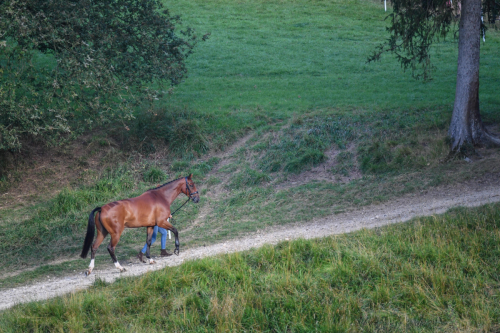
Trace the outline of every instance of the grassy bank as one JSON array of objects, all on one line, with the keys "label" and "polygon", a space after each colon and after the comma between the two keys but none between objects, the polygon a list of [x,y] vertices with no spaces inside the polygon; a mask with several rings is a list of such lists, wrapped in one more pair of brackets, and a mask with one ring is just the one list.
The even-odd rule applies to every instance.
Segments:
[{"label": "grassy bank", "polygon": [[[338,110],[322,110],[295,116],[288,122],[277,123],[257,130],[247,142],[230,154],[221,158],[217,157],[173,159],[168,164],[147,162],[134,171],[126,165],[103,172],[87,185],[64,189],[54,198],[34,206],[2,211],[0,235],[0,252],[10,254],[0,264],[1,269],[28,270],[17,275],[0,278],[0,286],[7,287],[28,282],[34,279],[60,275],[82,269],[88,261],[77,259],[82,245],[89,213],[94,208],[112,201],[136,196],[155,185],[192,173],[201,195],[201,202],[197,205],[191,203],[178,213],[176,226],[180,232],[182,248],[214,243],[272,226],[303,222],[367,205],[381,203],[411,193],[418,192],[441,185],[448,185],[473,178],[488,179],[500,173],[498,158],[493,155],[471,163],[459,160],[444,161],[447,153],[446,143],[440,134],[445,126],[445,118],[436,111],[409,110],[405,112],[372,113]],[[127,262],[133,258],[145,240],[145,229],[126,229],[116,250],[120,262]],[[287,180],[329,160],[335,159],[326,172],[333,179],[326,182],[311,180],[294,185]],[[107,240],[98,252],[98,265],[109,265],[111,261],[105,247]],[[338,152],[336,157],[327,157],[324,152],[333,148]],[[181,203],[183,196],[173,205],[174,209]]]},{"label": "grassy bank", "polygon": [[379,331],[495,331],[499,329],[500,311],[497,305],[500,294],[500,267],[497,262],[500,252],[500,203],[473,209],[455,209],[444,215],[417,219],[413,222],[316,240],[286,242],[252,251],[189,262],[181,266],[150,273],[140,278],[121,279],[111,286],[99,281],[90,290],[48,301],[21,305],[0,314],[1,331],[119,331],[130,330],[139,332],[154,331],[288,331],[292,332]]},{"label": "grassy bank", "polygon": [[[113,201],[138,195],[155,184],[193,172],[203,198],[199,205],[188,205],[178,217],[182,246],[196,246],[237,236],[269,226],[304,221],[360,206],[386,201],[405,194],[476,178],[487,179],[500,173],[497,149],[481,152],[483,159],[468,164],[462,160],[446,160],[447,146],[445,138],[453,103],[456,73],[457,44],[448,39],[437,43],[431,58],[437,69],[431,82],[414,81],[389,55],[378,63],[366,64],[366,58],[376,46],[386,38],[383,7],[379,1],[236,1],[219,0],[167,1],[172,14],[181,14],[185,23],[201,33],[211,32],[209,41],[200,43],[188,62],[189,76],[168,99],[151,112],[138,110],[129,126],[110,126],[110,131],[97,133],[85,146],[94,152],[112,146],[111,156],[121,156],[106,163],[113,171],[98,170],[86,184],[76,176],[63,192],[56,181],[46,192],[37,195],[38,204],[0,210],[0,252],[9,254],[0,265],[1,270],[36,270],[0,280],[0,286],[22,283],[34,278],[81,268],[83,264],[73,261],[71,269],[62,264],[46,266],[51,263],[75,259],[80,250],[89,213],[94,207]],[[497,59],[500,33],[490,28],[487,43],[481,45],[480,96],[483,119],[489,124],[499,122],[497,85],[500,75]],[[120,261],[126,261],[136,253],[145,239],[145,230],[126,230],[116,250]],[[339,179],[319,183],[312,179],[292,186],[289,179],[331,160],[325,172]],[[226,149],[245,134],[253,136],[222,162],[211,155]],[[5,191],[26,179],[19,171],[13,177],[0,177],[0,190]],[[138,169],[122,155],[133,150],[142,163]],[[84,156],[67,168],[89,169]],[[111,262],[103,245],[99,252],[98,263]],[[37,177],[51,180],[50,167]],[[16,202],[15,189],[10,200]],[[336,156],[326,154],[333,149]]]},{"label": "grassy bank", "polygon": [[[0,238],[0,252],[10,254],[1,265],[2,268],[31,269],[41,266],[39,270],[31,271],[25,274],[32,277],[43,276],[45,272],[55,270],[43,265],[64,258],[65,260],[76,259],[81,249],[89,213],[94,208],[105,204],[111,201],[137,196],[158,183],[166,182],[169,177],[164,171],[153,167],[144,171],[141,175],[134,174],[131,170],[124,167],[104,172],[92,184],[73,189],[65,188],[54,198],[36,206],[14,211],[4,210],[1,223]],[[121,259],[128,258],[138,251],[138,245],[146,240],[145,228],[127,230],[120,241],[121,248],[118,254]],[[187,205],[178,215],[180,219],[195,218],[199,207],[193,205]],[[199,177],[210,168],[209,162],[202,165],[193,165],[190,171],[197,172]],[[71,271],[75,268],[71,265],[65,268],[64,265],[56,265],[56,271]],[[4,283],[11,284],[17,279],[12,277],[0,280],[0,286]],[[187,175],[171,170],[170,177],[176,178]],[[175,210],[182,198],[171,207]],[[26,277],[20,276],[19,280],[24,282]],[[137,176],[141,176],[146,180],[141,181]],[[106,252],[104,245],[101,254]],[[76,262],[76,267],[82,267]]]}]

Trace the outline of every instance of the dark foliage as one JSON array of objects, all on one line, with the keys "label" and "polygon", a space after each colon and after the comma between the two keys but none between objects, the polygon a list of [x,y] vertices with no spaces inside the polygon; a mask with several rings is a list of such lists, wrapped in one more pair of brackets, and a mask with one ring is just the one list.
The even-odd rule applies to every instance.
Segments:
[{"label": "dark foliage", "polygon": [[167,93],[172,86],[180,83],[186,72],[185,61],[195,45],[196,37],[190,28],[180,32],[176,27],[181,23],[179,16],[171,16],[159,1],[153,0],[48,0],[0,1],[0,150],[21,148],[21,137],[26,135],[41,136],[48,144],[60,141],[62,133],[76,134],[96,124],[102,125],[114,121],[126,122],[134,117],[132,112],[137,106],[145,103],[150,105]]},{"label": "dark foliage", "polygon": [[[386,28],[390,35],[386,42],[377,47],[376,51],[368,58],[369,62],[380,59],[381,54],[388,52],[393,53],[404,69],[411,69],[413,74],[417,78],[429,79],[430,70],[433,68],[429,53],[432,43],[453,33],[453,37],[457,37],[456,24],[460,18],[460,1],[440,0],[391,0],[393,12],[386,17],[390,20],[390,25]],[[493,0],[483,0],[483,12],[486,17],[485,21],[494,23],[500,11],[500,2]],[[486,31],[486,27],[482,25],[482,31]]]},{"label": "dark foliage", "polygon": [[458,1],[454,2],[455,7],[447,0],[391,0],[393,7],[393,11],[388,17],[391,21],[387,30],[390,35],[389,39],[377,48],[373,55],[369,57],[368,61],[378,60],[383,53],[388,52],[394,53],[404,69],[411,69],[414,76],[418,78],[422,77],[427,80],[429,76],[429,71],[432,67],[430,60],[429,49],[436,38],[445,38],[452,28],[454,14]]},{"label": "dark foliage", "polygon": [[487,13],[487,22],[492,23],[490,24],[495,24],[496,21],[500,14],[500,2],[495,0],[484,0],[483,3],[483,13]]}]

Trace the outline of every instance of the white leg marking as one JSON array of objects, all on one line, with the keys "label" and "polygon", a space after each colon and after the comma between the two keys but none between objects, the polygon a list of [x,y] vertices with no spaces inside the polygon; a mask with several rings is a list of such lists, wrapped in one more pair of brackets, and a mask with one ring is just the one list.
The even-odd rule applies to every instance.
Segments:
[{"label": "white leg marking", "polygon": [[86,276],[90,275],[93,270],[94,266],[94,259],[91,259],[91,261],[89,265],[89,267],[87,271],[85,273]]},{"label": "white leg marking", "polygon": [[124,269],[126,268],[124,268],[120,265],[118,261],[115,263],[115,267],[119,269],[121,272],[126,270]]},{"label": "white leg marking", "polygon": [[151,264],[155,264],[155,262],[151,257],[149,260],[150,265]]}]

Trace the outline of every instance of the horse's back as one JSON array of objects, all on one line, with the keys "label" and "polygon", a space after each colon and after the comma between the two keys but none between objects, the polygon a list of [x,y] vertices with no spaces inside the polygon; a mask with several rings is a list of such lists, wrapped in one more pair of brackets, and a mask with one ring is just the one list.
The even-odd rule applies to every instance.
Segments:
[{"label": "horse's back", "polygon": [[[139,196],[114,202],[104,205],[101,209],[101,218],[106,219],[108,223],[122,225],[123,227],[132,228],[150,226],[156,225],[157,216],[159,212],[168,210],[168,215],[170,211],[170,207],[162,207],[164,205],[154,193],[146,192]],[[164,214],[160,212],[162,216]]]}]

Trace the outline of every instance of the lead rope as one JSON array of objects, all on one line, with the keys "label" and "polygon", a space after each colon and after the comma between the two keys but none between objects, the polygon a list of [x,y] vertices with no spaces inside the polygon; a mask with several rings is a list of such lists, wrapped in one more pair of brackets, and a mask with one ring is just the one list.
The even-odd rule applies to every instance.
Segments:
[{"label": "lead rope", "polygon": [[171,212],[172,217],[171,219],[173,222],[173,215],[178,211],[186,204],[188,203],[188,201],[192,198],[188,197],[188,199],[177,209],[172,213]]},{"label": "lead rope", "polygon": [[[187,177],[185,177],[186,185],[187,192],[189,193],[187,200],[178,208],[172,213],[171,214],[172,217],[167,219],[168,222],[170,222],[170,219],[173,225],[175,222],[173,215],[178,211],[190,200],[192,195],[198,193],[198,191],[192,193],[189,187],[189,185],[187,181]],[[170,230],[167,230],[168,239],[170,240],[171,239],[171,235]]]},{"label": "lead rope", "polygon": [[[188,199],[177,209],[172,213],[171,212],[172,217],[168,219],[166,220],[173,223],[172,224],[176,223],[175,222],[173,215],[185,205],[190,199],[190,197],[188,197]],[[170,230],[167,230],[167,235],[169,240],[171,239],[171,235]]]}]

